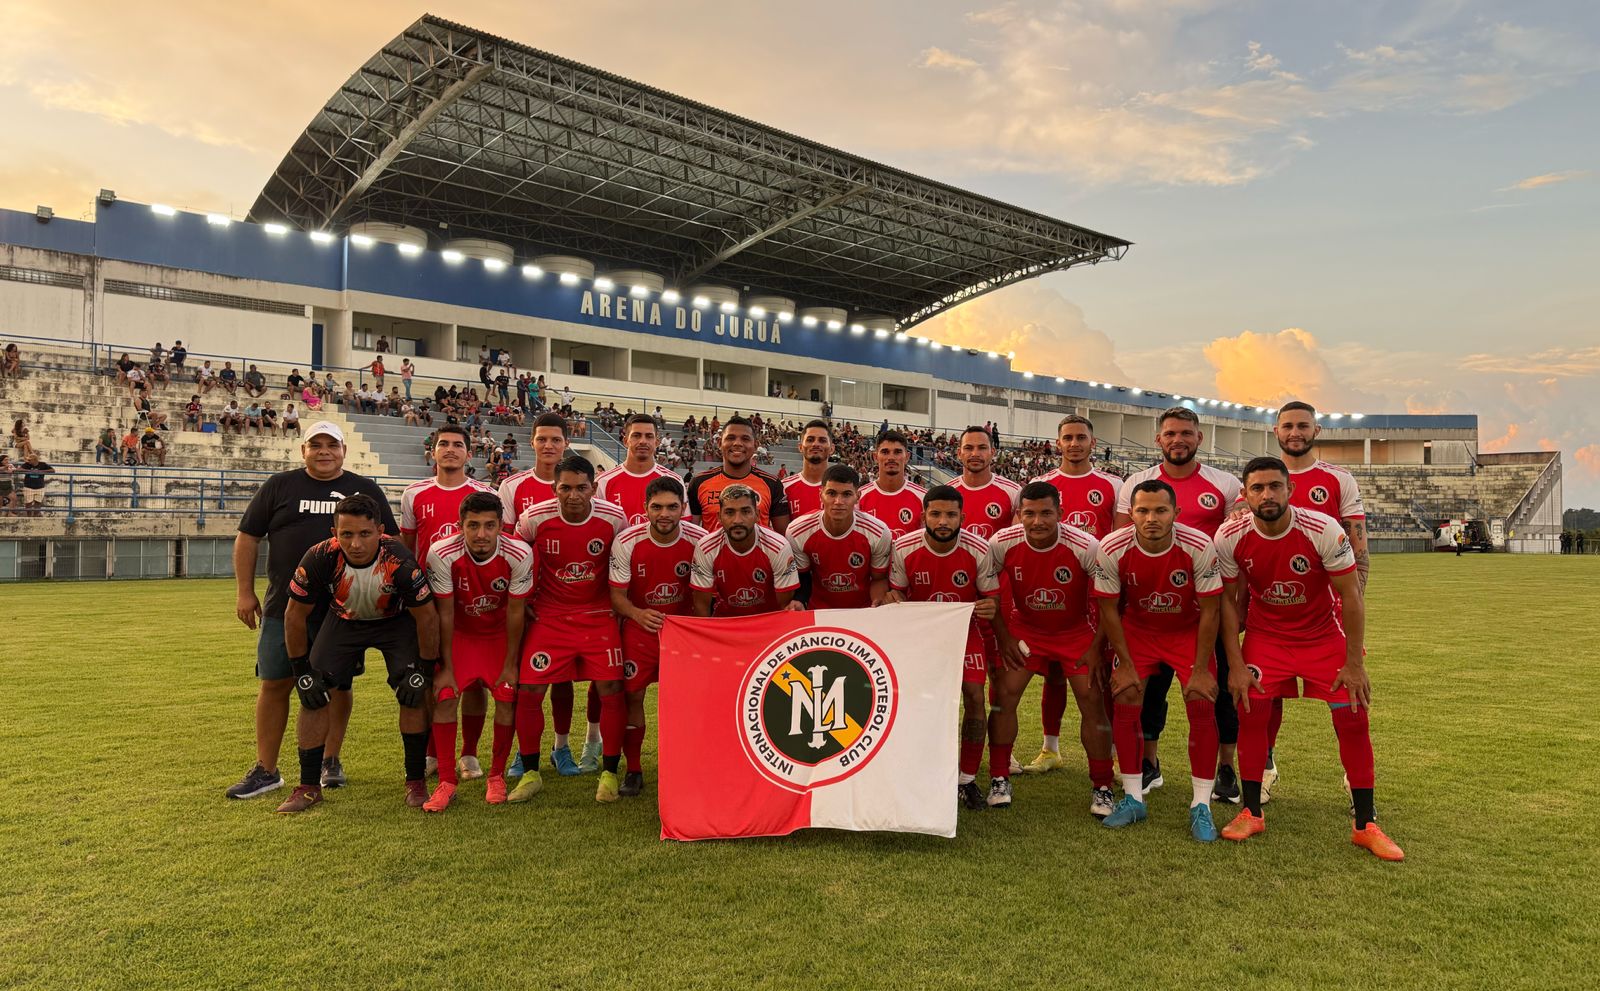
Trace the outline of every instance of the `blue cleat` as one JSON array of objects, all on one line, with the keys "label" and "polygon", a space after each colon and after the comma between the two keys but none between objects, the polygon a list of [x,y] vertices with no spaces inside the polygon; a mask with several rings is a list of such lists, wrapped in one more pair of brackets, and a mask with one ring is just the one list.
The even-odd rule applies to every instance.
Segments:
[{"label": "blue cleat", "polygon": [[1119,801],[1110,815],[1101,821],[1106,828],[1121,828],[1145,820],[1147,816],[1147,807],[1145,803],[1125,794]]},{"label": "blue cleat", "polygon": [[563,746],[551,750],[551,764],[561,776],[575,776],[580,774],[580,770],[573,757],[570,746]]},{"label": "blue cleat", "polygon": [[513,754],[513,760],[507,768],[503,777],[510,778],[519,778],[523,776],[524,772],[524,764],[520,752]]},{"label": "blue cleat", "polygon": [[1190,823],[1192,836],[1198,841],[1208,843],[1216,841],[1219,835],[1212,818],[1210,810],[1208,805],[1201,804],[1190,807]]}]

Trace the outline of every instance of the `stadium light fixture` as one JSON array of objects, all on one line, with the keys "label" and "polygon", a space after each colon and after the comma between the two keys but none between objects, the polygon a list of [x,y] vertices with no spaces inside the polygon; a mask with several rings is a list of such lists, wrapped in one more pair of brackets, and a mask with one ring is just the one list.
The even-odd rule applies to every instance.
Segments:
[{"label": "stadium light fixture", "polygon": [[397,245],[398,251],[403,255],[414,257],[420,255],[422,251],[421,246],[409,243],[401,243]]},{"label": "stadium light fixture", "polygon": [[750,316],[758,319],[763,318],[768,314],[764,307],[758,305],[756,306],[751,306],[748,311]]},{"label": "stadium light fixture", "polygon": [[835,332],[840,331],[843,327],[842,321],[835,319],[831,319],[826,322],[827,330]]},{"label": "stadium light fixture", "polygon": [[661,294],[661,301],[668,304],[676,304],[680,301],[681,297],[680,293],[674,289],[665,289]]},{"label": "stadium light fixture", "polygon": [[484,258],[482,261],[485,269],[492,272],[498,272],[503,271],[507,268],[507,264],[504,260],[497,258]]},{"label": "stadium light fixture", "polygon": [[650,291],[648,287],[643,285],[632,285],[629,291],[630,296],[634,298],[644,298],[648,297]]},{"label": "stadium light fixture", "polygon": [[594,288],[599,291],[606,292],[612,291],[615,287],[615,283],[607,277],[596,277],[593,281]]},{"label": "stadium light fixture", "polygon": [[441,258],[446,262],[452,264],[456,264],[464,261],[465,256],[461,251],[454,249],[444,249],[441,253]]},{"label": "stadium light fixture", "polygon": [[792,312],[784,309],[777,314],[777,320],[781,323],[788,323],[792,321],[794,316]]},{"label": "stadium light fixture", "polygon": [[880,340],[889,338],[891,336],[891,332],[886,329],[879,328],[874,333],[875,338]]},{"label": "stadium light fixture", "polygon": [[1172,397],[1174,404],[1181,402],[1184,398],[1180,395],[1174,394]]},{"label": "stadium light fixture", "polygon": [[722,313],[729,314],[735,314],[738,310],[738,305],[735,303],[730,301],[721,303],[719,308]]},{"label": "stadium light fixture", "polygon": [[1087,383],[1090,388],[1097,388],[1100,384],[1096,381],[1090,381]]},{"label": "stadium light fixture", "polygon": [[1067,380],[1062,376],[1056,376],[1054,381],[1058,384],[1064,384]]},{"label": "stadium light fixture", "polygon": [[1276,415],[1279,411],[1279,409],[1275,407],[1267,409],[1270,415]]},{"label": "stadium light fixture", "polygon": [[1350,417],[1354,420],[1359,420],[1364,418],[1364,414],[1360,413],[1353,413]]},{"label": "stadium light fixture", "polygon": [[986,353],[989,359],[998,359],[1000,356],[998,352],[990,351]]},{"label": "stadium light fixture", "polygon": [[850,325],[850,332],[854,335],[860,335],[865,333],[866,327],[860,323],[854,323]]},{"label": "stadium light fixture", "polygon": [[908,339],[909,335],[903,331],[896,331],[893,338],[898,342],[903,342]]},{"label": "stadium light fixture", "polygon": [[309,234],[310,239],[315,242],[321,244],[331,243],[335,238],[333,234],[325,231],[314,231]]},{"label": "stadium light fixture", "polygon": [[1135,387],[1131,389],[1132,394],[1137,395],[1143,395],[1143,390],[1139,387]]},{"label": "stadium light fixture", "polygon": [[704,309],[710,306],[710,301],[708,297],[701,295],[697,295],[693,297],[692,306],[698,309]]},{"label": "stadium light fixture", "polygon": [[277,236],[281,236],[287,234],[289,229],[286,225],[278,223],[267,223],[263,225],[263,230],[268,234]]},{"label": "stadium light fixture", "polygon": [[920,337],[916,339],[919,346],[927,346],[932,343],[929,338]]},{"label": "stadium light fixture", "polygon": [[206,217],[208,224],[213,226],[224,227],[229,226],[232,222],[231,218],[217,213],[208,213]]},{"label": "stadium light fixture", "polygon": [[1343,413],[1336,412],[1328,414],[1330,419],[1335,420],[1341,419],[1344,415]]},{"label": "stadium light fixture", "polygon": [[929,346],[932,351],[939,351],[944,349],[945,345],[937,341],[931,341]]},{"label": "stadium light fixture", "polygon": [[1023,372],[1023,377],[1030,380],[1034,378],[1034,373],[1030,371]]},{"label": "stadium light fixture", "polygon": [[150,208],[152,212],[160,216],[171,217],[175,216],[177,212],[175,208],[169,205],[156,203],[158,204],[151,204]]},{"label": "stadium light fixture", "polygon": [[540,266],[533,264],[525,264],[521,267],[521,271],[524,276],[530,278],[539,278],[543,275],[543,270]]},{"label": "stadium light fixture", "polygon": [[811,315],[807,315],[802,317],[801,321],[803,326],[810,328],[814,328],[818,325],[818,321],[816,317]]},{"label": "stadium light fixture", "polygon": [[559,276],[560,283],[564,285],[575,285],[579,283],[580,279],[576,273],[568,272],[562,272]]},{"label": "stadium light fixture", "polygon": [[375,239],[368,235],[362,234],[353,234],[349,236],[349,240],[353,245],[364,248],[370,247],[375,243]]},{"label": "stadium light fixture", "polygon": [[1015,360],[1016,356],[1016,352],[1013,350],[1007,352],[1006,357],[1010,360]]}]

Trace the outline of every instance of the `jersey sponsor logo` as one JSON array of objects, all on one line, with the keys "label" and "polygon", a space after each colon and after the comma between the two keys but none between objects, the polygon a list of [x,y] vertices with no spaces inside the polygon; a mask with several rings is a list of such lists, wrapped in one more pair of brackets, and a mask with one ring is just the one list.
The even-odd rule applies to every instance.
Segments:
[{"label": "jersey sponsor logo", "polygon": [[898,518],[902,524],[910,524],[914,518],[914,514],[910,507],[902,507],[898,513]]},{"label": "jersey sponsor logo", "polygon": [[674,570],[675,574],[680,577],[685,577],[691,572],[691,564],[687,561],[680,561],[675,565]]},{"label": "jersey sponsor logo", "polygon": [[1327,487],[1322,485],[1317,485],[1312,487],[1309,493],[1309,498],[1312,503],[1320,506],[1326,503],[1330,497],[1330,493]]},{"label": "jersey sponsor logo", "polygon": [[1057,582],[1062,584],[1066,584],[1070,582],[1072,577],[1070,568],[1066,566],[1058,566],[1054,571],[1054,577]]},{"label": "jersey sponsor logo", "polygon": [[976,524],[965,524],[962,529],[984,540],[988,540],[993,535],[995,528],[991,525],[984,523],[978,523]]},{"label": "jersey sponsor logo", "polygon": [[1274,581],[1261,592],[1261,599],[1264,603],[1272,605],[1283,606],[1302,604],[1307,601],[1304,587],[1301,582],[1289,581]]},{"label": "jersey sponsor logo", "polygon": [[1172,571],[1169,575],[1169,582],[1174,588],[1181,589],[1185,587],[1189,582],[1190,577],[1188,571],[1181,569]]},{"label": "jersey sponsor logo", "polygon": [[604,549],[604,542],[598,538],[594,538],[589,541],[587,545],[587,550],[590,555],[598,555],[602,553]]},{"label": "jersey sponsor logo", "polygon": [[551,656],[546,652],[540,651],[533,654],[530,659],[530,665],[536,671],[543,671],[549,668],[551,661]]},{"label": "jersey sponsor logo", "polygon": [[1220,504],[1220,499],[1215,493],[1207,492],[1199,495],[1196,502],[1203,508],[1209,510],[1217,508]]},{"label": "jersey sponsor logo", "polygon": [[567,583],[579,583],[591,581],[595,578],[594,564],[586,562],[570,562],[559,569],[556,573],[558,579]]},{"label": "jersey sponsor logo", "polygon": [[826,576],[821,583],[826,590],[834,592],[849,592],[857,589],[857,585],[853,576],[847,573],[833,573]]},{"label": "jersey sponsor logo", "polygon": [[1303,575],[1307,574],[1311,569],[1311,563],[1308,557],[1304,555],[1297,554],[1292,556],[1289,563],[1291,568],[1296,574]]},{"label": "jersey sponsor logo", "polygon": [[899,703],[893,660],[872,642],[844,629],[817,627],[786,635],[760,653],[745,674],[739,700],[741,739],[746,756],[758,771],[781,786],[804,791],[841,780],[868,765],[890,737]]},{"label": "jersey sponsor logo", "polygon": [[927,601],[938,602],[958,602],[962,601],[961,596],[951,592],[937,592],[931,594]]},{"label": "jersey sponsor logo", "polygon": [[866,562],[865,556],[859,552],[853,552],[849,555],[848,562],[850,567],[855,568],[860,568],[864,566]]},{"label": "jersey sponsor logo", "polygon": [[765,602],[765,594],[761,589],[745,586],[734,590],[724,598],[727,604],[733,607],[746,608],[757,606]]},{"label": "jersey sponsor logo", "polygon": [[1088,492],[1086,497],[1091,506],[1100,506],[1104,500],[1104,493],[1097,489]]},{"label": "jersey sponsor logo", "polygon": [[495,579],[491,583],[491,588],[496,591],[505,592],[509,587],[509,583],[508,579],[502,576]]},{"label": "jersey sponsor logo", "polygon": [[1063,521],[1070,526],[1094,534],[1096,530],[1096,514],[1088,511],[1079,510],[1068,513]]},{"label": "jersey sponsor logo", "polygon": [[989,503],[984,510],[985,514],[991,519],[999,519],[1002,514],[1002,507],[997,503]]},{"label": "jersey sponsor logo", "polygon": [[1048,588],[1038,588],[1030,592],[1024,600],[1024,605],[1032,611],[1059,611],[1065,609],[1065,597],[1060,589]]},{"label": "jersey sponsor logo", "polygon": [[1173,614],[1181,612],[1181,601],[1178,595],[1168,592],[1155,592],[1139,600],[1140,607],[1143,611],[1154,614]]},{"label": "jersey sponsor logo", "polygon": [[662,582],[644,595],[646,605],[653,606],[676,604],[682,600],[682,587],[679,583]]},{"label": "jersey sponsor logo", "polygon": [[757,568],[752,571],[751,577],[755,582],[767,582],[767,574],[763,569]]},{"label": "jersey sponsor logo", "polygon": [[951,575],[951,581],[957,588],[964,588],[970,583],[971,579],[970,575],[963,570],[958,570]]},{"label": "jersey sponsor logo", "polygon": [[456,522],[448,522],[441,525],[435,532],[433,539],[436,542],[442,541],[459,533],[459,524]]},{"label": "jersey sponsor logo", "polygon": [[464,611],[470,616],[479,617],[496,611],[501,605],[500,597],[492,595],[479,595],[465,605]]}]

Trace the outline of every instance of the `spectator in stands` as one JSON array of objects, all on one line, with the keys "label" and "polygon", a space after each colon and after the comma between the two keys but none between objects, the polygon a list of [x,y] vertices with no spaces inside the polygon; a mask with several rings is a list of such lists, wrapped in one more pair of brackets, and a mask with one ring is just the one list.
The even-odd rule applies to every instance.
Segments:
[{"label": "spectator in stands", "polygon": [[135,428],[130,425],[121,440],[120,446],[121,454],[121,463],[125,466],[136,466],[140,463],[139,456],[139,435]]},{"label": "spectator in stands", "polygon": [[481,382],[487,389],[491,384],[491,363],[487,356],[486,352],[480,354],[479,377]]},{"label": "spectator in stands", "polygon": [[165,452],[165,446],[161,438],[154,428],[147,427],[143,435],[140,439],[140,458],[143,465],[150,466],[154,464],[164,466]]},{"label": "spectator in stands", "polygon": [[400,373],[402,385],[404,389],[405,397],[409,401],[412,397],[412,382],[415,372],[415,366],[410,362],[409,358],[403,358]]},{"label": "spectator in stands", "polygon": [[34,450],[31,440],[31,435],[24,418],[17,418],[14,423],[11,433],[12,443],[16,450],[18,458],[24,459],[33,454]]},{"label": "spectator in stands", "polygon": [[325,402],[331,402],[337,390],[334,374],[330,371],[325,373],[325,377],[322,386],[322,397]]},{"label": "spectator in stands", "polygon": [[420,425],[421,421],[417,413],[417,409],[415,404],[408,400],[401,405],[401,414],[404,421],[407,425],[413,426]]},{"label": "spectator in stands", "polygon": [[262,432],[276,432],[278,425],[278,414],[269,401],[262,406],[260,419]]},{"label": "spectator in stands", "polygon": [[133,403],[136,419],[148,425],[163,430],[167,429],[167,414],[154,410],[147,395],[139,395]]},{"label": "spectator in stands", "polygon": [[483,366],[488,366],[491,362],[491,358],[489,350],[486,343],[480,346],[480,350],[477,357],[478,363]]},{"label": "spectator in stands", "polygon": [[352,381],[347,380],[342,391],[337,398],[338,403],[348,412],[360,412],[360,400]]},{"label": "spectator in stands", "polygon": [[130,369],[137,366],[127,353],[122,353],[113,365],[116,371],[116,379],[118,384],[125,384],[127,381],[127,374]]},{"label": "spectator in stands", "polygon": [[165,358],[167,353],[160,341],[156,343],[150,350],[150,363],[161,363]]},{"label": "spectator in stands", "polygon": [[217,375],[219,384],[228,392],[230,396],[236,395],[239,382],[237,372],[231,367],[231,361],[225,361],[224,367]]},{"label": "spectator in stands", "polygon": [[297,368],[291,370],[291,373],[287,376],[286,381],[289,395],[292,396],[301,392],[304,386],[306,381]]},{"label": "spectator in stands", "polygon": [[375,389],[381,392],[384,386],[384,378],[386,373],[381,354],[373,360],[369,367],[369,371],[373,378],[375,385]]},{"label": "spectator in stands", "polygon": [[0,352],[0,378],[13,377],[20,375],[21,362],[19,349],[16,343],[12,342],[7,345],[3,352]]},{"label": "spectator in stands", "polygon": [[255,433],[259,436],[262,424],[262,409],[253,399],[243,410],[244,425],[246,429],[254,428]]},{"label": "spectator in stands", "polygon": [[14,475],[15,467],[10,457],[6,455],[0,454],[0,515],[10,515],[16,506],[16,498],[14,490]]},{"label": "spectator in stands", "polygon": [[320,411],[322,404],[322,396],[318,388],[313,384],[308,384],[300,391],[301,401],[307,410]]},{"label": "spectator in stands", "polygon": [[385,335],[380,335],[375,347],[375,352],[379,354],[384,354],[389,352],[390,348],[389,341]]},{"label": "spectator in stands", "polygon": [[46,482],[45,475],[56,471],[51,465],[39,459],[38,455],[31,450],[17,470],[22,476],[22,515],[36,517],[42,515]]},{"label": "spectator in stands", "polygon": [[831,421],[833,414],[833,405],[830,401],[824,400],[821,404],[821,414],[823,418]]},{"label": "spectator in stands", "polygon": [[219,383],[209,360],[205,360],[202,365],[196,372],[196,383],[200,390],[202,395],[206,395]]},{"label": "spectator in stands", "polygon": [[146,378],[152,392],[158,387],[166,385],[169,381],[169,375],[165,365],[159,362],[152,361],[145,369]]},{"label": "spectator in stands", "polygon": [[495,376],[494,381],[494,385],[499,397],[501,403],[505,404],[509,402],[510,388],[509,390],[510,378],[503,367]]},{"label": "spectator in stands", "polygon": [[587,433],[587,421],[583,413],[578,412],[573,415],[571,425],[571,432],[573,437],[578,438],[586,437]]},{"label": "spectator in stands", "polygon": [[299,414],[294,403],[290,402],[284,411],[282,417],[282,426],[285,435],[298,434],[300,427]]},{"label": "spectator in stands", "polygon": [[168,364],[174,372],[180,374],[184,369],[188,353],[181,340],[177,340],[170,352]]},{"label": "spectator in stands", "polygon": [[221,432],[226,433],[231,430],[236,433],[243,433],[245,423],[244,414],[235,399],[230,399],[218,415],[218,421]]},{"label": "spectator in stands", "polygon": [[561,402],[563,406],[570,407],[574,400],[574,396],[569,385],[562,387],[561,394]]},{"label": "spectator in stands", "polygon": [[255,364],[251,364],[244,375],[243,384],[246,395],[253,398],[262,396],[266,391],[265,376],[260,372]]},{"label": "spectator in stands", "polygon": [[103,456],[105,463],[116,465],[118,460],[117,453],[117,447],[118,437],[113,427],[107,426],[101,432],[95,446],[94,452],[96,465],[101,464]]}]

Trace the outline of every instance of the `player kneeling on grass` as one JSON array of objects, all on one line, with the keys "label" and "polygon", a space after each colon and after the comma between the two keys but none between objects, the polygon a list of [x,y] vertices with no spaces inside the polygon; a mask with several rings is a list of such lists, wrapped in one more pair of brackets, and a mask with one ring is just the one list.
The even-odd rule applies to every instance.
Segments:
[{"label": "player kneeling on grass", "polygon": [[1090,621],[1093,576],[1099,545],[1094,536],[1060,521],[1060,492],[1046,482],[1034,481],[1021,489],[1019,523],[999,530],[989,544],[989,568],[999,582],[999,610],[994,621],[1001,664],[992,676],[995,690],[989,724],[991,782],[987,802],[992,807],[1009,807],[1013,796],[1009,776],[1012,751],[1018,731],[1016,708],[1033,674],[1045,675],[1051,664],[1058,664],[1067,678],[1080,712],[1080,739],[1086,753],[1091,783],[1090,813],[1102,818],[1112,812],[1112,771],[1110,727],[1106,724],[1099,672],[1103,640]]},{"label": "player kneeling on grass", "polygon": [[695,548],[707,533],[694,522],[681,520],[686,507],[683,484],[671,475],[650,480],[642,498],[646,521],[629,527],[618,536],[613,547],[610,568],[610,595],[614,610],[622,618],[621,631],[627,712],[623,749],[627,767],[618,795],[635,797],[643,791],[642,745],[646,730],[644,703],[647,687],[657,680],[659,665],[659,633],[668,615],[691,615],[693,598],[691,575]]},{"label": "player kneeling on grass", "polygon": [[1229,688],[1240,709],[1239,751],[1243,811],[1221,832],[1224,838],[1239,842],[1266,831],[1260,797],[1273,699],[1303,695],[1328,702],[1354,809],[1352,842],[1385,860],[1402,861],[1404,852],[1377,827],[1374,810],[1374,764],[1368,717],[1371,691],[1364,658],[1364,609],[1351,542],[1336,519],[1291,505],[1292,483],[1283,460],[1260,456],[1247,464],[1242,475],[1243,494],[1251,513],[1226,523],[1216,537],[1216,552],[1225,584],[1243,582],[1248,591],[1249,629],[1240,652],[1240,613],[1231,594],[1223,594],[1223,640],[1229,656]]},{"label": "player kneeling on grass", "polygon": [[1174,671],[1182,686],[1188,720],[1192,795],[1190,806],[1190,830],[1196,840],[1212,843],[1218,836],[1209,809],[1219,744],[1214,705],[1218,690],[1214,658],[1222,583],[1213,542],[1202,532],[1177,522],[1176,492],[1165,482],[1154,478],[1137,484],[1130,495],[1131,526],[1115,532],[1100,543],[1094,590],[1099,599],[1100,627],[1116,652],[1109,687],[1115,701],[1114,734],[1125,795],[1102,824],[1119,829],[1147,818],[1143,791],[1141,718],[1148,679],[1164,666]]},{"label": "player kneeling on grass", "polygon": [[[287,589],[290,599],[285,612],[285,644],[300,701],[306,716],[297,725],[302,782],[276,811],[284,814],[304,811],[323,801],[320,783],[328,718],[325,710],[331,689],[348,690],[368,648],[382,652],[389,674],[388,682],[400,705],[399,723],[403,742],[407,805],[419,808],[427,799],[423,778],[429,738],[424,707],[439,649],[438,620],[427,578],[400,540],[382,533],[379,507],[372,497],[360,494],[343,498],[334,508],[333,538],[314,546],[302,559]],[[319,605],[329,609],[314,643],[308,643],[307,619]]]},{"label": "player kneeling on grass", "polygon": [[[442,665],[434,683],[438,692],[433,711],[433,750],[439,754],[455,754],[458,696],[477,687],[488,691],[495,700],[491,768],[486,787],[486,800],[493,805],[507,801],[505,771],[513,740],[518,661],[525,620],[525,601],[531,589],[534,549],[501,530],[503,507],[498,496],[490,492],[474,492],[463,499],[459,509],[459,533],[431,544],[426,567],[438,609]],[[442,812],[449,805],[458,785],[456,767],[448,760],[438,763],[440,781],[423,808],[429,812]]]}]

